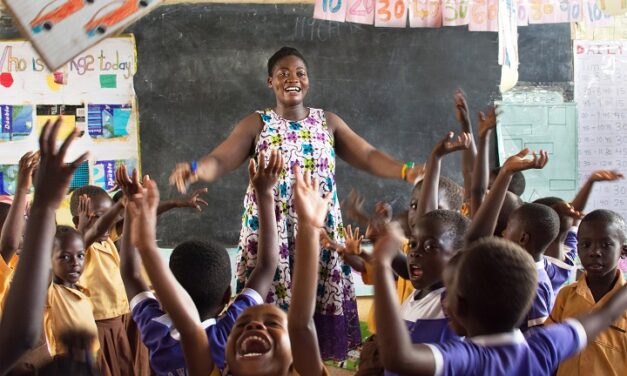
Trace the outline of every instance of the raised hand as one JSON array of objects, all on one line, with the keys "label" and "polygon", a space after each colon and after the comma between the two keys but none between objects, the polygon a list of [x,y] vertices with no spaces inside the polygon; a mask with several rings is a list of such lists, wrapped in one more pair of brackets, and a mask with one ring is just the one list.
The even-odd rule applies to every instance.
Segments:
[{"label": "raised hand", "polygon": [[425,174],[425,170],[426,168],[425,164],[419,164],[421,165],[416,165],[413,167],[407,170],[406,177],[406,181],[414,185],[421,181],[423,178]]},{"label": "raised hand", "polygon": [[187,187],[189,184],[197,182],[198,178],[197,174],[192,172],[191,164],[187,163],[178,163],[169,178],[170,185],[175,185],[177,189],[180,193],[187,193]]},{"label": "raised hand", "polygon": [[121,164],[116,171],[115,176],[116,185],[123,191],[124,195],[127,199],[140,192],[141,186],[139,179],[139,173],[135,168],[133,171],[133,175],[132,179],[129,177],[127,169],[125,165]]},{"label": "raised hand", "polygon": [[331,250],[338,252],[342,252],[344,251],[344,247],[339,244],[331,239],[326,231],[327,230],[323,228],[321,229],[320,230],[320,236],[319,240],[322,247]]},{"label": "raised hand", "polygon": [[375,258],[380,262],[388,264],[395,258],[401,248],[402,244],[404,240],[403,231],[400,225],[396,222],[392,222],[378,229],[377,239],[374,245],[373,253]]},{"label": "raised hand", "polygon": [[78,210],[78,228],[77,228],[80,233],[84,235],[87,230],[92,226],[93,222],[93,218],[92,214],[90,210],[90,199],[88,195],[84,194],[79,197]]},{"label": "raised hand", "polygon": [[28,152],[23,155],[19,162],[17,185],[17,190],[27,192],[30,188],[32,184],[33,175],[37,168],[39,164],[40,156],[40,152]]},{"label": "raised hand", "polygon": [[455,141],[453,140],[454,132],[450,132],[433,148],[433,154],[440,157],[453,152],[466,149],[469,147],[471,140],[470,134],[466,132],[460,134]]},{"label": "raised hand", "polygon": [[139,250],[151,249],[151,247],[156,247],[156,232],[157,210],[159,202],[159,192],[156,184],[147,174],[143,180],[143,185],[138,193],[134,194],[130,199],[128,205],[129,213],[132,217],[131,240],[133,245]]},{"label": "raised hand", "polygon": [[362,252],[361,247],[361,243],[364,237],[363,235],[360,235],[359,227],[352,231],[351,225],[346,226],[345,239],[345,245],[343,249],[343,252],[348,255],[352,255],[359,256]]},{"label": "raised hand", "polygon": [[343,200],[341,207],[345,210],[347,217],[359,223],[365,224],[367,221],[368,215],[363,208],[364,198],[353,188],[350,192],[347,199]]},{"label": "raised hand", "polygon": [[479,133],[480,137],[485,137],[487,133],[496,127],[497,121],[496,112],[495,107],[491,107],[488,111],[487,115],[480,111],[478,115],[479,121]]},{"label": "raised hand", "polygon": [[596,170],[589,176],[588,180],[592,182],[613,181],[619,180],[624,178],[623,174],[617,171],[613,170]]},{"label": "raised hand", "polygon": [[191,195],[179,197],[176,201],[178,207],[189,208],[196,208],[199,212],[202,211],[202,206],[208,206],[208,203],[199,196],[208,192],[208,188],[201,188],[194,191]]},{"label": "raised hand", "polygon": [[35,201],[45,202],[52,207],[57,208],[65,197],[73,174],[80,164],[87,160],[89,153],[87,152],[83,154],[71,163],[67,164],[63,161],[69,147],[80,132],[76,129],[67,137],[58,150],[56,146],[57,137],[62,121],[61,116],[53,123],[47,121],[44,125],[39,139],[40,151],[41,156],[37,173],[35,179]]},{"label": "raised hand", "polygon": [[548,160],[548,155],[546,151],[540,150],[539,153],[533,152],[531,159],[526,158],[529,153],[529,149],[525,148],[518,153],[512,156],[507,159],[503,166],[504,169],[511,173],[532,169],[542,169],[547,164]]},{"label": "raised hand", "polygon": [[278,180],[280,175],[283,171],[284,167],[284,161],[280,151],[278,150],[273,150],[270,156],[267,164],[266,165],[264,151],[259,151],[259,161],[257,164],[252,158],[249,163],[249,176],[256,193],[260,194],[265,193],[271,193]]},{"label": "raised hand", "polygon": [[308,169],[302,176],[298,165],[293,165],[293,173],[296,178],[293,188],[294,194],[294,204],[298,218],[299,225],[311,225],[318,228],[322,228],[329,208],[329,203],[332,197],[329,193],[325,194],[323,198],[318,191],[318,180],[312,177]]},{"label": "raised hand", "polygon": [[455,115],[457,120],[462,126],[462,131],[467,132],[470,126],[469,115],[468,117],[469,111],[466,99],[465,94],[461,89],[457,89],[454,94],[455,110]]},{"label": "raised hand", "polygon": [[584,213],[577,210],[570,204],[566,202],[562,201],[553,205],[552,208],[561,216],[567,216],[572,218],[575,220],[579,220],[584,217]]}]

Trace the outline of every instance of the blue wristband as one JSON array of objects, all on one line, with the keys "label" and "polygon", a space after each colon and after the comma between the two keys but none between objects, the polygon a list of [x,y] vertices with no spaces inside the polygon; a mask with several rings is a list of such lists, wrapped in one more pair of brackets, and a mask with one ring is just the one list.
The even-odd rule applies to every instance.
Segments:
[{"label": "blue wristband", "polygon": [[196,160],[192,160],[190,163],[191,174],[192,173],[194,176],[197,172],[198,168],[198,164]]}]

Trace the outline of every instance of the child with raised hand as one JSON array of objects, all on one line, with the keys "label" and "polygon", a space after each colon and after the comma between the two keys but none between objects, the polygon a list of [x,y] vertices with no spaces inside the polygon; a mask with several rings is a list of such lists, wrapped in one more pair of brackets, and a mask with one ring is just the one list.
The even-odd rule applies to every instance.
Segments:
[{"label": "child with raised hand", "polygon": [[111,237],[110,231],[123,208],[124,202],[120,201],[114,204],[106,191],[99,187],[93,186],[84,186],[75,190],[70,199],[70,209],[75,226],[83,236],[86,253],[83,272],[79,283],[90,291],[90,298],[94,306],[94,316],[98,330],[98,339],[102,350],[98,354],[98,366],[103,375],[121,376],[134,373],[134,356],[126,330],[126,322],[128,318],[129,306],[120,272],[120,256],[116,245]]},{"label": "child with raised hand", "polygon": [[28,198],[27,196],[32,184],[33,174],[39,163],[39,152],[28,152],[20,158],[18,171],[17,184],[13,201],[9,208],[6,216],[3,220],[0,235],[0,318],[2,314],[3,301],[10,283],[14,268],[17,263],[17,257],[16,253],[22,241],[23,232],[25,221],[25,215]]},{"label": "child with raised hand", "polygon": [[477,155],[474,162],[472,181],[470,192],[470,217],[474,216],[484,199],[489,183],[489,142],[492,131],[496,126],[497,121],[496,116],[496,109],[492,106],[486,114],[480,111],[478,115],[479,121],[479,142]]},{"label": "child with raised hand", "polygon": [[60,117],[52,125],[48,120],[42,129],[39,141],[41,155],[38,171],[35,178],[35,196],[30,211],[30,217],[26,227],[22,252],[12,282],[12,287],[5,298],[5,309],[0,326],[0,375],[6,374],[18,358],[36,343],[40,336],[51,262],[50,254],[52,248],[55,231],[55,212],[66,195],[73,172],[87,159],[87,152],[69,164],[64,163],[64,158],[69,147],[78,134],[77,130],[71,133],[58,150],[56,146],[57,135],[62,122]]},{"label": "child with raised hand", "polygon": [[296,179],[294,185],[294,203],[298,219],[298,228],[296,238],[296,245],[292,301],[288,313],[288,326],[294,364],[294,368],[300,376],[314,376],[329,375],[328,371],[323,364],[318,343],[318,338],[314,323],[314,314],[316,302],[316,292],[318,284],[319,240],[319,232],[323,229],[331,198],[330,194],[320,197],[317,179],[312,179],[308,169],[302,177],[297,164],[293,168]]},{"label": "child with raised hand", "polygon": [[88,334],[92,339],[89,349],[91,359],[96,360],[95,355],[100,348],[97,336],[98,332],[93,312],[93,306],[88,291],[78,284],[79,279],[83,271],[85,256],[85,249],[82,236],[77,230],[68,226],[58,226],[56,231],[54,244],[52,252],[52,282],[48,290],[48,295],[44,315],[44,329],[50,355],[67,354],[69,349],[64,347],[60,338],[63,333],[70,330],[81,330]]},{"label": "child with raised hand", "polygon": [[[202,321],[199,327],[186,321],[180,324],[191,330],[200,328],[207,339],[209,348],[204,354],[220,370],[225,367],[225,350],[228,337],[238,316],[248,307],[263,303],[263,298],[268,294],[276,269],[278,258],[278,244],[274,201],[272,192],[284,167],[283,160],[279,151],[272,151],[267,162],[264,153],[260,154],[258,167],[253,160],[249,165],[249,172],[259,208],[260,234],[256,265],[245,288],[232,304],[228,305],[231,297],[230,282],[230,261],[225,247],[199,242],[185,242],[176,247],[171,255],[168,281],[172,275],[178,280],[177,286],[191,296],[194,310]],[[183,336],[183,332],[179,327],[179,317],[188,320],[190,315],[176,316],[169,311],[168,303],[163,301],[160,292],[165,287],[156,285],[164,281],[164,276],[155,281],[153,275],[164,273],[162,264],[147,260],[158,256],[153,237],[148,244],[145,240],[139,244],[133,229],[140,226],[135,215],[131,215],[125,222],[126,229],[130,229],[133,241],[144,261],[145,267],[157,293],[158,301],[139,276],[139,262],[135,259],[133,250],[123,252],[123,277],[131,305],[133,318],[140,330],[144,342],[149,349],[152,368],[158,374],[184,372],[186,364],[176,330]],[[123,169],[118,179],[126,194],[132,195],[139,183],[136,173],[132,183]],[[170,316],[165,316],[160,303]],[[158,200],[151,196],[156,203],[148,203],[158,205]],[[219,316],[227,305],[226,313]],[[125,230],[124,239],[130,234]]]},{"label": "child with raised hand", "polygon": [[611,182],[621,180],[625,177],[623,174],[617,171],[613,170],[596,170],[590,175],[573,200],[571,204],[575,210],[580,212],[584,212],[586,205],[595,183],[600,182]]},{"label": "child with raised hand", "polygon": [[[525,330],[532,327],[542,325],[550,313],[554,299],[553,289],[549,278],[544,268],[544,252],[557,236],[559,229],[559,218],[556,212],[545,205],[537,204],[524,204],[513,212],[508,220],[506,229],[503,233],[503,237],[520,245],[530,254],[536,263],[538,277],[537,293],[526,320],[521,328]],[[546,152],[540,151],[539,155],[533,154],[533,159],[526,159],[528,152],[526,148],[517,154],[508,158],[502,167],[489,193],[473,219],[467,235],[467,242],[472,242],[482,237],[491,236],[496,226],[498,217],[510,182],[514,173],[533,168],[543,168],[549,160]]]},{"label": "child with raised hand", "polygon": [[475,161],[477,157],[477,148],[475,142],[469,114],[470,113],[466,99],[465,94],[462,89],[457,89],[454,94],[455,110],[455,116],[461,127],[461,132],[468,135],[470,139],[470,144],[464,151],[462,154],[462,170],[464,181],[464,205],[462,208],[462,214],[468,215],[468,207],[470,202],[471,194],[472,178]]},{"label": "child with raised hand", "polygon": [[397,310],[387,302],[393,297],[394,289],[390,263],[400,238],[395,232],[389,231],[375,245],[376,272],[375,299],[380,340],[386,345],[381,348],[381,355],[385,366],[399,373],[415,375],[478,375],[485,376],[508,375],[551,375],[560,363],[582,349],[627,309],[627,288],[623,288],[603,307],[587,315],[548,327],[543,327],[526,337],[517,329],[531,304],[535,291],[537,279],[533,260],[523,249],[512,242],[492,237],[482,239],[470,245],[462,254],[453,277],[445,279],[447,292],[445,305],[455,327],[464,328],[466,341],[449,341],[433,344],[412,344]]},{"label": "child with raised hand", "polygon": [[[617,266],[619,258],[627,256],[627,230],[624,219],[618,214],[609,210],[595,210],[582,219],[578,232],[578,253],[585,272],[576,283],[563,287],[557,296],[555,304],[547,323],[561,322],[569,318],[587,313],[609,304],[610,299],[625,290],[623,275]],[[557,371],[557,376],[566,375],[570,376],[587,375],[624,375],[627,368],[627,335],[627,311],[614,319],[611,326],[603,331],[594,341],[590,341],[581,353],[561,363]]]}]

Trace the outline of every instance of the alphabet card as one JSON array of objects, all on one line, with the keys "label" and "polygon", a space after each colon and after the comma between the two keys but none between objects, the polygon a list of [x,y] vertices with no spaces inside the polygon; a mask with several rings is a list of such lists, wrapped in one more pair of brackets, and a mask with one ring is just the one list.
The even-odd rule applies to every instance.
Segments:
[{"label": "alphabet card", "polygon": [[21,32],[33,45],[49,69],[54,71],[88,48],[105,38],[121,31],[135,21],[160,5],[163,0],[5,0],[4,2]]}]

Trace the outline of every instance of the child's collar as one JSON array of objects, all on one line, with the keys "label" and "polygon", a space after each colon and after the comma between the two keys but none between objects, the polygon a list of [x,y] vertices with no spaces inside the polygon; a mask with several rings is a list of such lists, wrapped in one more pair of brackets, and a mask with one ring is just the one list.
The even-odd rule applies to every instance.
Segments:
[{"label": "child's collar", "polygon": [[473,343],[480,346],[494,346],[513,345],[526,343],[525,337],[519,329],[515,329],[514,331],[508,332],[477,336],[473,337],[467,337],[468,340]]}]

